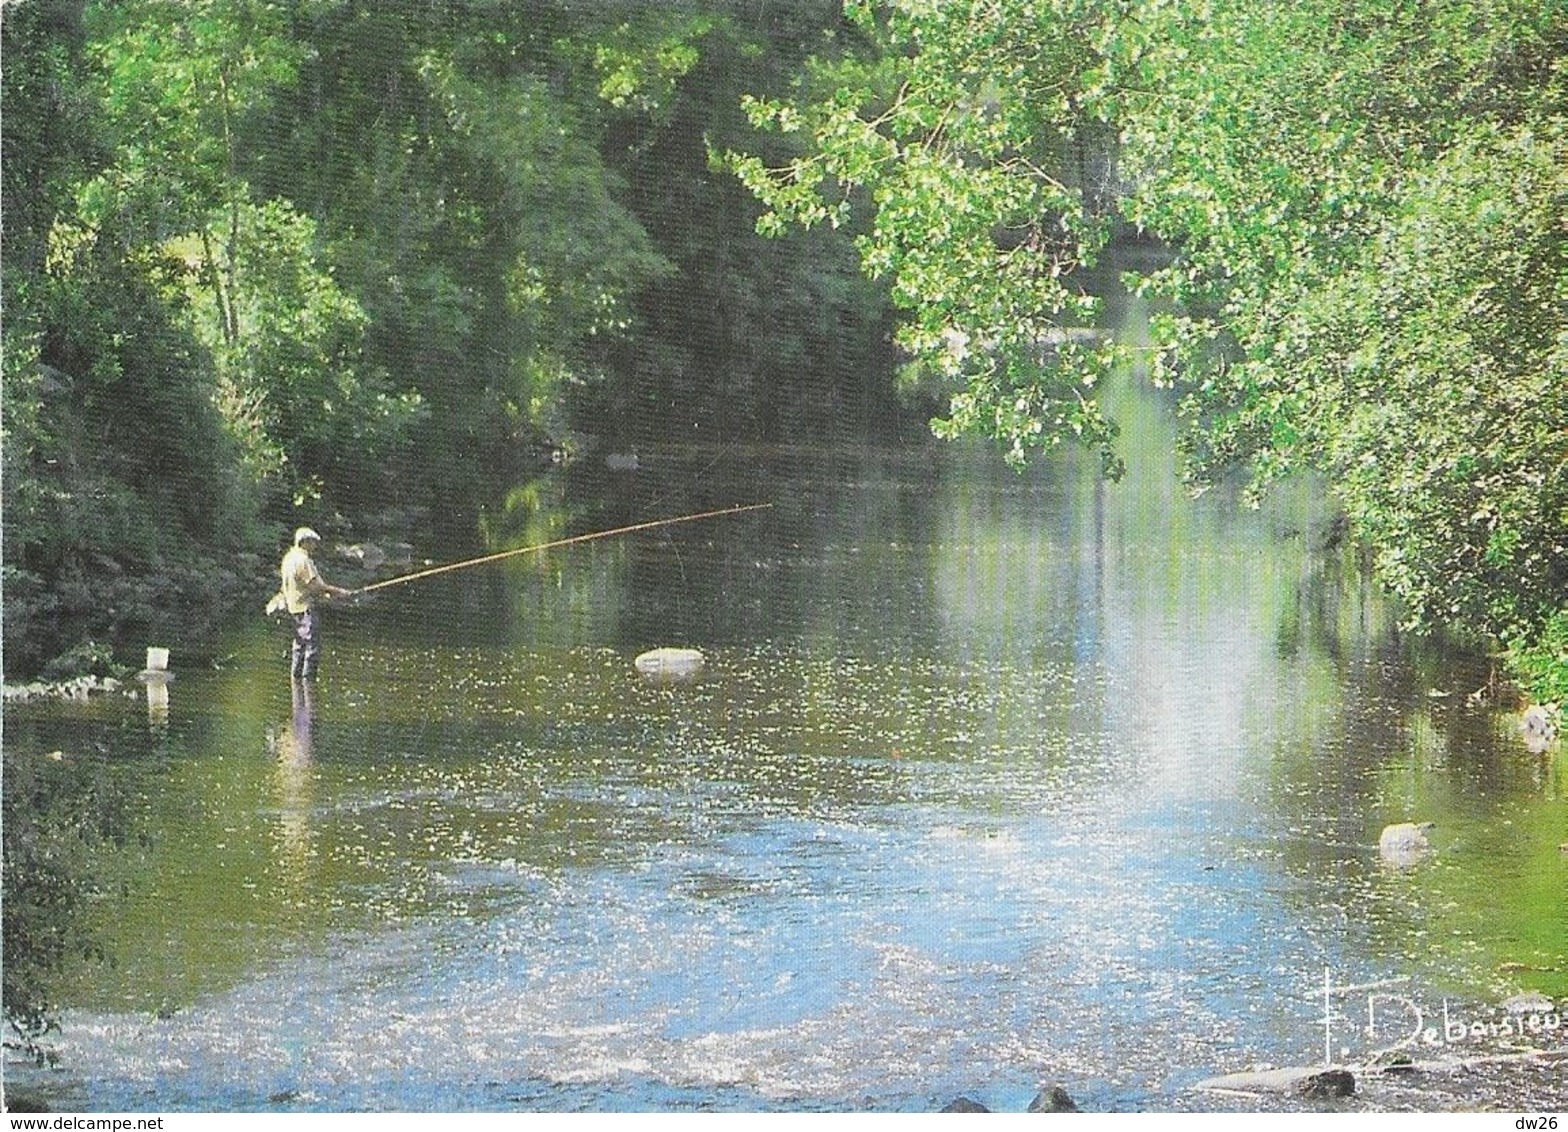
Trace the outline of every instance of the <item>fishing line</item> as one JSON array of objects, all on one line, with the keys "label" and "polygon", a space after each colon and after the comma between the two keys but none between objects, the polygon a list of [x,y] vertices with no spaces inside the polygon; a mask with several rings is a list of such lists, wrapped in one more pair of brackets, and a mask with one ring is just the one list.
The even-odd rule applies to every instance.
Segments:
[{"label": "fishing line", "polygon": [[481,556],[452,563],[432,567],[397,577],[370,584],[350,592],[351,596],[357,596],[393,586],[528,553],[537,552],[676,524],[770,508],[773,503],[758,503],[741,505],[628,525],[604,531],[594,532]]},{"label": "fishing line", "polygon": [[[691,473],[685,474],[684,479],[700,481],[721,461],[725,459],[737,445],[735,441],[720,441],[718,453],[702,467]],[[670,484],[653,496],[645,505],[652,507],[677,494],[680,489],[679,485]]]}]

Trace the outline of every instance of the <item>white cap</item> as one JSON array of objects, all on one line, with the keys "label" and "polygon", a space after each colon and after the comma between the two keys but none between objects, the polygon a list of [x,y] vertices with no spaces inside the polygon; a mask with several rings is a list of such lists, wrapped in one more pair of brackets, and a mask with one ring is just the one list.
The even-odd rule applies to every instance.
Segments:
[{"label": "white cap", "polygon": [[318,542],[322,541],[319,535],[314,529],[307,527],[300,527],[295,531],[294,538],[294,544],[297,546],[307,540],[312,540]]}]

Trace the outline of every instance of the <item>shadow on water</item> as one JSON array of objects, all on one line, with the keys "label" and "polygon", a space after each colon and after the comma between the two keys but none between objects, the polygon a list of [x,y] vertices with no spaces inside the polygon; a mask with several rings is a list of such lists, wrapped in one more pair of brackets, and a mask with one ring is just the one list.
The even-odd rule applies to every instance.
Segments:
[{"label": "shadow on water", "polygon": [[[1086,1108],[1287,1107],[1301,1102],[1192,1092],[1200,1078],[1259,1063],[1302,1065],[1368,1054],[1386,1035],[1361,1033],[1356,996],[1337,995],[1325,1035],[1322,988],[1392,980],[1425,1015],[1491,1019],[1514,994],[1568,997],[1564,791],[1559,761],[1526,754],[1504,717],[1464,700],[1464,658],[1418,657],[1332,541],[1332,513],[1308,484],[1281,493],[1262,514],[1183,494],[1168,465],[1169,414],[1131,380],[1115,396],[1131,472],[1115,486],[1070,453],[1019,476],[971,449],[672,448],[640,451],[636,471],[582,465],[518,490],[485,528],[494,547],[740,502],[773,502],[772,510],[531,556],[402,588],[328,621],[328,666],[318,687],[291,687],[272,627],[236,628],[226,671],[180,673],[162,723],[131,702],[8,713],[6,741],[101,753],[134,792],[151,844],[98,862],[109,882],[95,915],[117,963],[82,972],[58,1044],[65,1068],[37,1083],[60,1104],[86,1108],[934,1110],[961,1093],[1020,1110],[1043,1081],[1062,1081]],[[1501,1083],[1373,1087],[1358,1104],[1409,1108],[1562,1103],[1557,1077],[1526,1068]],[[696,683],[652,686],[634,673],[633,656],[661,644],[702,648],[708,661]],[[1432,858],[1396,872],[1376,852],[1383,824],[1432,820]],[[1494,1033],[1466,1048],[1493,1054],[1512,1047]]]}]

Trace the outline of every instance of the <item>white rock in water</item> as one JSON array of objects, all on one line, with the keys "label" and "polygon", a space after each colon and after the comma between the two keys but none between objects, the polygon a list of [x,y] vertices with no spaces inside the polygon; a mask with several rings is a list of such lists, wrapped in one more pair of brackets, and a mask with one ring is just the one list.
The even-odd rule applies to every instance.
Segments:
[{"label": "white rock in water", "polygon": [[1540,705],[1532,705],[1524,711],[1521,717],[1519,727],[1527,747],[1531,752],[1538,754],[1544,753],[1556,737],[1556,722],[1552,711]]},{"label": "white rock in water", "polygon": [[1309,1081],[1328,1072],[1335,1072],[1331,1067],[1291,1067],[1245,1071],[1206,1079],[1198,1082],[1193,1088],[1216,1091],[1271,1092],[1280,1093],[1297,1091]]},{"label": "white rock in water", "polygon": [[1550,712],[1544,707],[1540,705],[1531,705],[1522,714],[1520,724],[1520,730],[1528,734],[1538,734],[1544,736],[1549,736],[1554,733],[1555,729]]},{"label": "white rock in water", "polygon": [[641,675],[652,680],[681,680],[693,678],[703,669],[704,656],[698,649],[663,647],[650,650],[637,656],[634,661],[634,666]]},{"label": "white rock in water", "polygon": [[1387,826],[1382,832],[1379,841],[1379,852],[1384,860],[1396,865],[1409,865],[1421,860],[1432,850],[1425,832],[1432,827],[1432,823],[1413,823],[1407,822]]},{"label": "white rock in water", "polygon": [[1544,994],[1532,991],[1510,997],[1500,1004],[1506,1012],[1513,1015],[1544,1014],[1553,1013],[1556,1009],[1556,1004]]}]

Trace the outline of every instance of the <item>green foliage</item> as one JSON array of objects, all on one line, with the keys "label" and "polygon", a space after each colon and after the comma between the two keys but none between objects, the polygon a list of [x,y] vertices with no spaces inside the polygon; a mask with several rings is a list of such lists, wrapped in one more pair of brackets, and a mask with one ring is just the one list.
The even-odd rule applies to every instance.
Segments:
[{"label": "green foliage", "polygon": [[864,202],[876,211],[860,251],[866,271],[893,279],[893,297],[913,313],[900,338],[922,375],[945,374],[956,386],[941,434],[975,431],[1001,439],[1012,459],[1062,439],[1082,438],[1108,452],[1112,433],[1093,397],[1110,352],[1069,332],[1094,313],[1072,280],[1103,246],[1105,205],[1174,248],[1172,266],[1133,283],[1167,300],[1154,324],[1151,372],[1184,393],[1186,471],[1199,488],[1245,466],[1254,496],[1295,470],[1323,470],[1412,623],[1528,643],[1559,610],[1568,581],[1568,441],[1564,389],[1568,266],[1564,243],[1568,6],[1499,0],[1168,4],[1157,0],[1005,0],[1000,3],[855,3],[849,8],[884,48],[877,65],[823,63],[790,101],[753,100],[754,120],[804,144],[788,161],[732,154],[729,163],[769,208],[761,228],[842,223]]},{"label": "green foliage", "polygon": [[565,388],[598,375],[596,342],[625,333],[631,327],[631,298],[640,287],[669,273],[669,267],[636,220],[617,199],[624,188],[590,142],[578,115],[534,76],[521,74],[483,80],[467,79],[444,61],[426,58],[422,76],[454,127],[453,145],[460,145],[475,168],[493,171],[494,197],[488,210],[506,218],[509,237],[495,251],[502,301],[488,335],[499,355],[509,361],[500,389],[509,417],[544,428],[559,420]]},{"label": "green foliage", "polygon": [[235,0],[210,0],[194,7],[147,0],[95,9],[103,104],[118,145],[115,164],[80,191],[87,215],[109,211],[142,224],[136,235],[167,259],[165,304],[205,348],[215,372],[213,400],[241,454],[241,466],[259,505],[275,508],[311,496],[323,482],[343,496],[381,486],[381,477],[366,470],[388,468],[423,409],[417,391],[389,389],[383,374],[360,356],[366,318],[358,303],[336,283],[315,223],[280,198],[258,199],[244,172],[256,160],[278,93],[296,81],[307,47],[291,38],[281,7]]},{"label": "green foliage", "polygon": [[301,5],[291,11],[293,37],[309,46],[307,60],[239,154],[255,194],[284,198],[313,219],[334,280],[365,315],[359,381],[404,408],[406,439],[383,444],[381,455],[350,443],[345,464],[323,475],[328,492],[341,499],[350,462],[384,471],[352,491],[348,502],[440,503],[437,511],[459,523],[497,468],[524,469],[564,426],[564,403],[571,390],[602,379],[605,344],[629,329],[631,296],[668,267],[619,200],[623,187],[599,152],[600,85],[592,79],[596,44],[607,43],[604,66],[627,66],[632,35],[616,7],[585,9],[542,2],[496,7],[397,2],[374,5]]},{"label": "green foliage", "polygon": [[263,485],[276,474],[286,495],[297,498],[311,482],[330,482],[343,491],[378,478],[365,469],[393,467],[396,453],[424,412],[418,391],[391,392],[382,374],[363,362],[362,341],[366,319],[360,305],[340,287],[324,265],[315,223],[278,199],[257,206],[241,203],[198,235],[169,243],[170,250],[182,249],[188,265],[178,302],[188,325],[214,358],[218,379],[217,400],[229,429],[242,444],[250,478]]},{"label": "green foliage", "polygon": [[890,280],[892,299],[911,313],[897,341],[930,372],[946,376],[952,392],[948,418],[935,423],[939,434],[978,433],[999,439],[1011,461],[1070,439],[1096,446],[1113,472],[1119,463],[1110,447],[1114,429],[1099,411],[1091,392],[1113,362],[1112,350],[1075,331],[1092,322],[1097,304],[1072,278],[1073,270],[1092,262],[1108,233],[1096,210],[1088,154],[1103,130],[1086,106],[1105,23],[1091,5],[1017,3],[888,6],[880,23],[857,5],[862,25],[882,43],[881,62],[818,60],[803,101],[750,100],[753,124],[808,139],[803,152],[779,164],[731,151],[726,162],[770,210],[758,222],[759,231],[777,234],[788,220],[805,226],[849,224],[859,201],[874,208],[873,220],[858,242],[862,263],[871,276]]},{"label": "green foliage", "polygon": [[583,57],[578,66],[598,77],[598,96],[615,109],[641,112],[667,124],[672,105],[676,101],[679,82],[696,67],[702,56],[700,40],[723,22],[717,13],[701,5],[677,3],[655,6],[626,6],[619,20],[608,20],[604,32],[575,44],[562,44],[571,63],[575,47]]},{"label": "green foliage", "polygon": [[617,342],[607,357],[607,379],[597,396],[583,398],[576,418],[622,445],[680,440],[796,439],[882,425],[891,412],[886,288],[860,274],[848,231],[797,232],[782,240],[765,239],[756,232],[756,202],[734,178],[725,174],[717,154],[772,140],[756,134],[741,106],[746,92],[783,92],[810,51],[844,52],[859,42],[834,2],[820,1],[762,9],[741,2],[693,6],[678,22],[678,7],[664,16],[687,34],[697,55],[689,71],[658,94],[655,108],[610,114],[605,133],[617,142],[609,157],[627,186],[625,202],[675,269],[642,290],[634,305],[638,335]]},{"label": "green foliage", "polygon": [[116,148],[114,165],[106,172],[100,195],[133,218],[141,238],[152,240],[199,228],[215,206],[237,206],[246,198],[238,162],[247,134],[264,115],[278,87],[292,80],[303,48],[288,37],[282,6],[257,0],[134,0],[124,3],[88,5],[87,14],[96,91]]},{"label": "green foliage", "polygon": [[1537,702],[1568,706],[1568,609],[1562,609],[1549,618],[1541,632],[1521,636],[1509,644],[1508,660],[1511,668],[1521,675]]},{"label": "green foliage", "polygon": [[1404,600],[1408,623],[1527,640],[1559,608],[1568,577],[1568,400],[1563,397],[1568,259],[1561,224],[1567,196],[1563,53],[1568,31],[1564,5],[1520,6],[1498,1],[1440,5],[1391,0],[1381,4],[1214,5],[1203,19],[1168,15],[1156,24],[1113,104],[1127,127],[1122,170],[1136,186],[1127,213],[1181,246],[1179,262],[1150,283],[1179,305],[1165,325],[1163,369],[1188,391],[1190,472],[1201,483],[1242,462],[1252,469],[1254,493],[1300,467],[1324,470],[1359,533],[1373,546],[1378,577]]},{"label": "green foliage", "polygon": [[1561,218],[1568,203],[1567,138],[1479,132],[1451,147],[1413,182],[1399,210],[1371,246],[1367,264],[1320,289],[1301,311],[1301,330],[1321,343],[1311,363],[1298,358],[1300,443],[1333,474],[1351,517],[1379,549],[1379,574],[1404,598],[1414,621],[1491,627],[1503,638],[1530,632],[1559,607],[1568,582],[1568,362],[1568,324],[1560,313],[1568,288],[1568,246],[1562,238]]},{"label": "green foliage", "polygon": [[124,843],[131,826],[123,794],[111,784],[102,767],[56,752],[46,754],[33,745],[8,742],[4,754],[3,779],[3,921],[3,1005],[6,1021],[31,1051],[42,1056],[36,1041],[55,1026],[57,982],[79,961],[104,958],[101,948],[82,927],[82,911],[97,887],[82,865],[90,848],[102,842]]},{"label": "green foliage", "polygon": [[106,677],[119,675],[123,670],[116,665],[112,650],[109,646],[89,638],[76,644],[50,660],[41,673],[43,680],[62,680],[84,675]]},{"label": "green foliage", "polygon": [[754,234],[752,198],[709,166],[709,149],[754,137],[739,104],[747,82],[782,91],[805,55],[846,30],[834,0],[761,8],[744,0],[479,5],[418,0],[127,0],[78,3],[32,0],[6,9],[4,298],[6,633],[8,668],[27,672],[84,632],[104,641],[149,625],[174,604],[211,593],[220,557],[261,548],[299,516],[423,509],[464,536],[493,481],[537,468],[545,449],[591,430],[617,440],[769,433],[831,424],[854,404],[876,415],[886,297],[857,273],[843,235],[767,244]]}]

